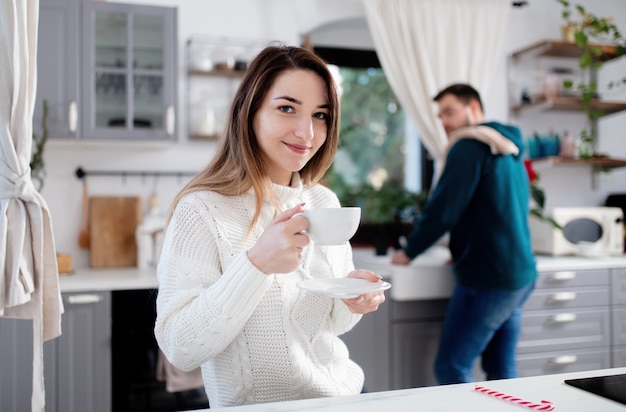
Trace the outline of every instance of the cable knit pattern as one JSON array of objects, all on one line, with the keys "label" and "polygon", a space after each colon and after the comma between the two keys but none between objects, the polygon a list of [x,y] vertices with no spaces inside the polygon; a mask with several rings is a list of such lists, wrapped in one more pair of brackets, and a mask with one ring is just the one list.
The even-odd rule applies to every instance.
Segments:
[{"label": "cable knit pattern", "polygon": [[[246,252],[256,241],[273,218],[274,210],[270,203],[265,203],[258,223],[250,236],[247,231],[254,212],[254,199],[251,192],[238,197],[226,197],[207,191],[188,194],[178,204],[166,232],[158,272],[159,288],[155,334],[160,347],[170,362],[182,370],[191,370],[200,366],[211,406],[215,407],[360,393],[363,382],[363,373],[360,367],[350,360],[347,347],[337,336],[351,329],[361,317],[350,312],[342,301],[308,293],[295,286],[298,281],[308,278],[345,277],[353,268],[351,246],[321,246],[312,242],[303,250],[301,264],[297,270],[288,274],[264,275],[248,260]],[[292,187],[274,186],[286,210],[304,201],[307,208],[338,207],[340,202],[331,191],[320,185],[305,188],[295,173]]]}]

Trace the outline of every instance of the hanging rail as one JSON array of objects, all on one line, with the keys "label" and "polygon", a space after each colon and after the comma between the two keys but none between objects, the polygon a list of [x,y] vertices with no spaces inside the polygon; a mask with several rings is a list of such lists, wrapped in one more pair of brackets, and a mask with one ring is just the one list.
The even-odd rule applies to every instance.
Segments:
[{"label": "hanging rail", "polygon": [[81,167],[78,167],[75,172],[76,178],[82,179],[88,176],[120,176],[123,178],[129,176],[150,177],[148,176],[158,177],[165,176],[172,177],[195,176],[198,172],[184,171],[113,171],[101,170],[89,171],[85,170]]}]

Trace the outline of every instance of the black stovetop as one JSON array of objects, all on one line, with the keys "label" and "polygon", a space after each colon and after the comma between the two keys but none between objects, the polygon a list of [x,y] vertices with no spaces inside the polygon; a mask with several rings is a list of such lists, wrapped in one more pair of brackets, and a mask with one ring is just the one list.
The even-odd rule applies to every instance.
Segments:
[{"label": "black stovetop", "polygon": [[565,383],[603,397],[620,403],[626,405],[626,374],[620,374],[622,375],[617,375],[594,377],[574,379],[564,380]]}]

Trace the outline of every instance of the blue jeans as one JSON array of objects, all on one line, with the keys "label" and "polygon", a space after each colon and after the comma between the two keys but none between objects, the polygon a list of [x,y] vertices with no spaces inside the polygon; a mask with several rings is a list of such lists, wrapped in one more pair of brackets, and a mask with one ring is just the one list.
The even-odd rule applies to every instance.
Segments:
[{"label": "blue jeans", "polygon": [[473,381],[471,372],[476,359],[482,355],[482,367],[486,374],[488,380],[518,377],[515,359],[515,351],[521,327],[522,306],[534,288],[534,282],[522,288],[513,290],[491,290],[474,288],[456,285],[449,303],[441,334],[438,352],[435,362],[435,374],[440,384],[453,384]]}]

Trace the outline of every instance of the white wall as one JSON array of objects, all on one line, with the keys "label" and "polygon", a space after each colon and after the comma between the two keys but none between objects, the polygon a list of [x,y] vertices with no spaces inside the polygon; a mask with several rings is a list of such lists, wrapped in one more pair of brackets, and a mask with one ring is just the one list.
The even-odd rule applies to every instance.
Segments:
[{"label": "white wall", "polygon": [[[75,268],[88,266],[88,252],[78,248],[77,241],[81,216],[81,182],[73,175],[77,165],[89,170],[172,170],[197,171],[207,163],[214,152],[214,142],[188,142],[184,124],[179,127],[180,136],[176,144],[154,145],[77,142],[50,142],[45,153],[47,176],[42,194],[47,201],[52,214],[57,251],[72,254]],[[364,18],[364,9],[360,0],[116,0],[120,2],[178,7],[179,83],[179,120],[186,120],[185,95],[185,42],[191,35],[209,35],[241,38],[281,40],[289,44],[300,44],[301,35],[317,27],[340,20],[352,21]],[[509,120],[506,66],[506,56],[512,51],[535,41],[546,38],[560,38],[560,8],[554,0],[530,0],[529,7],[511,10],[504,46],[492,87],[484,99],[488,117],[503,120]],[[548,195],[548,206],[572,204],[589,205],[601,204],[609,191],[626,192],[626,171],[616,171],[592,190],[591,175],[586,168],[542,170],[542,183]],[[181,179],[162,177],[156,183],[150,178],[87,177],[90,194],[127,195],[140,195],[145,198],[155,189],[163,209],[167,208],[175,194],[188,178]],[[618,115],[604,121],[600,129],[601,137],[600,150],[610,152],[612,156],[626,158],[626,115]],[[578,0],[597,14],[614,16],[616,25],[626,32],[626,5],[623,0]],[[625,61],[607,64],[607,78],[616,78],[626,72]],[[570,124],[570,119],[560,120],[556,116],[554,126],[557,131]]]},{"label": "white wall", "polygon": [[[584,126],[584,115],[547,113],[535,116],[516,119],[511,117],[508,110],[510,97],[516,100],[517,96],[509,96],[507,84],[507,56],[512,52],[542,39],[560,39],[561,7],[555,0],[530,0],[527,7],[512,10],[509,17],[509,23],[501,57],[492,88],[485,98],[487,116],[496,119],[507,119],[520,125],[525,136],[529,136],[536,130],[541,133],[548,132],[550,128],[558,132],[565,130],[576,132]],[[574,167],[540,168],[540,184],[546,191],[548,208],[556,206],[588,206],[603,205],[608,193],[626,193],[626,168],[616,169],[610,174],[591,175],[589,167]],[[599,137],[598,151],[609,154],[613,157],[626,159],[626,114],[622,113],[603,118],[599,124]],[[580,4],[597,16],[612,16],[616,25],[623,33],[626,29],[626,3],[622,0],[572,0],[573,4]],[[600,92],[609,100],[626,100],[626,88],[622,88],[621,92],[608,95],[606,85],[608,81],[626,77],[626,57],[617,61],[606,63],[599,74]]]}]

